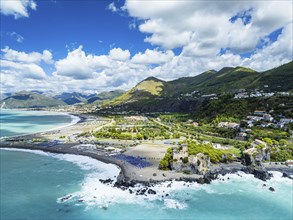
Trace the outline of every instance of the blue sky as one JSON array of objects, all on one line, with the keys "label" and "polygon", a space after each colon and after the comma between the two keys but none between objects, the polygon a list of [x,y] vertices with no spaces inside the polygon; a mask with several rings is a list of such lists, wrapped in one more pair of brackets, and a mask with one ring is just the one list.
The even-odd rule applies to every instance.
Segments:
[{"label": "blue sky", "polygon": [[[170,80],[181,77],[197,75],[209,69],[214,69],[218,70],[225,66],[245,66],[261,71],[269,69],[292,60],[292,1],[178,1],[144,1],[126,0],[114,1],[82,0],[66,1],[50,0],[46,1],[30,0],[1,0],[1,91],[8,92],[35,89],[57,91],[55,92],[72,91],[94,92],[117,89],[128,89],[148,76],[153,76],[166,80]],[[22,83],[18,83],[21,78]]]},{"label": "blue sky", "polygon": [[[153,47],[143,41],[145,36],[136,29],[130,29],[129,26],[133,19],[127,16],[122,16],[107,9],[109,5],[112,1],[36,1],[38,6],[36,11],[30,10],[30,14],[29,18],[22,18],[14,19],[14,15],[6,16],[1,14],[1,26],[2,46],[8,45],[10,47],[20,51],[30,52],[31,51],[41,51],[45,49],[50,49],[58,60],[66,56],[68,47],[71,49],[82,45],[87,52],[99,55],[107,53],[111,47],[120,47],[129,50],[132,54]],[[24,38],[23,43],[19,43],[7,33],[12,33],[15,32]]]}]

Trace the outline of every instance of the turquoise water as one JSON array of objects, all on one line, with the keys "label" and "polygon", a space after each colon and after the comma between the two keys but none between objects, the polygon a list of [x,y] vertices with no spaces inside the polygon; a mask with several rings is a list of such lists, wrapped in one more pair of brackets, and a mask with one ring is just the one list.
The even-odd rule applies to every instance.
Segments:
[{"label": "turquoise water", "polygon": [[[289,219],[293,219],[292,203],[293,199],[292,180],[286,178],[282,178],[280,173],[274,173],[274,178],[266,182],[261,181],[248,174],[238,174],[228,175],[207,185],[200,185],[195,183],[173,182],[167,182],[150,187],[158,193],[154,195],[140,195],[132,194],[127,190],[122,190],[110,184],[103,184],[98,180],[110,178],[114,181],[120,170],[114,165],[106,164],[90,158],[76,155],[62,155],[47,153],[39,151],[11,150],[0,150],[0,219],[7,219]],[[1,111],[1,136],[10,136],[27,133],[32,133],[66,125],[71,122],[71,117],[64,115],[60,115],[48,112]],[[273,187],[276,192],[270,192],[269,187]],[[142,186],[136,186],[133,191],[137,190]]]},{"label": "turquoise water", "polygon": [[76,122],[77,118],[66,114],[56,113],[52,112],[38,111],[26,111],[10,110],[6,110],[0,109],[0,124],[1,122],[0,131],[0,137],[6,137],[19,135],[28,134],[39,132],[67,125],[72,122]]},{"label": "turquoise water", "polygon": [[[292,181],[286,178],[281,178],[277,172],[274,178],[266,183],[254,178],[250,175],[241,174],[241,177],[236,174],[226,176],[208,185],[200,185],[195,183],[173,182],[168,182],[151,187],[158,193],[155,195],[139,196],[105,184],[100,183],[99,179],[114,178],[120,172],[117,167],[99,162],[93,159],[81,156],[51,154],[42,152],[32,152],[0,150],[1,162],[1,219],[292,219],[292,202],[293,198],[292,191]],[[271,185],[276,191],[271,193],[268,189]],[[69,198],[62,202],[61,200],[64,196]]]}]

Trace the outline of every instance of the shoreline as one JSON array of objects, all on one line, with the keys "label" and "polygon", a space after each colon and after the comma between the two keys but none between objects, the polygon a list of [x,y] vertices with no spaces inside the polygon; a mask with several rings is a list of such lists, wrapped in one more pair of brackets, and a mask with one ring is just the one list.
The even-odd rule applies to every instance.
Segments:
[{"label": "shoreline", "polygon": [[[241,171],[248,174],[253,174],[255,177],[265,181],[265,180],[270,178],[268,171],[277,171],[283,173],[283,176],[293,179],[293,167],[280,166],[275,167],[268,164],[264,167],[252,168],[244,165],[238,162],[227,164],[213,164],[209,172],[204,175],[194,174],[187,174],[171,171],[163,171],[158,169],[158,161],[150,161],[152,166],[143,168],[139,168],[131,164],[124,160],[114,158],[113,156],[97,143],[89,144],[95,148],[88,148],[84,146],[87,144],[78,142],[78,139],[65,143],[62,141],[57,143],[52,146],[48,143],[58,139],[61,135],[65,135],[69,136],[79,134],[87,130],[91,130],[98,125],[102,126],[106,123],[104,119],[97,116],[95,120],[88,120],[91,118],[86,115],[71,113],[64,113],[80,119],[74,123],[65,126],[31,134],[14,136],[0,140],[0,148],[38,150],[51,153],[79,155],[86,156],[100,161],[107,164],[113,164],[119,167],[120,171],[116,181],[118,187],[123,187],[132,186],[138,183],[146,185],[153,183],[158,183],[173,180],[177,181],[196,182],[202,184],[209,183],[218,178],[219,175],[224,175]],[[135,156],[146,156],[147,152],[131,152],[131,150],[139,148],[138,147],[126,147],[126,155]],[[40,138],[46,141],[35,143],[31,140]],[[153,151],[149,145],[143,147]],[[157,150],[151,153],[158,153]],[[163,147],[161,151],[165,151]],[[76,146],[81,146],[80,148]]]},{"label": "shoreline", "polygon": [[[1,142],[0,149],[4,150],[8,149],[12,150],[32,150],[30,151],[38,150],[49,153],[64,154],[79,155],[88,157],[99,161],[108,164],[112,164],[117,166],[120,170],[119,174],[117,177],[115,185],[117,187],[124,188],[131,187],[137,184],[141,184],[147,186],[168,181],[177,181],[192,182],[196,182],[200,184],[210,184],[214,180],[219,179],[219,175],[225,176],[227,174],[235,174],[239,172],[243,172],[247,174],[253,174],[255,178],[265,181],[268,179],[259,178],[262,177],[256,175],[248,169],[248,167],[241,164],[218,164],[213,166],[210,172],[205,175],[199,176],[195,178],[189,175],[185,176],[179,175],[182,173],[178,173],[179,178],[166,178],[163,180],[155,180],[151,178],[146,180],[141,180],[134,178],[132,174],[133,170],[127,162],[121,161],[110,156],[98,155],[97,153],[82,151],[71,148],[79,144],[72,143],[62,144],[55,147],[42,147],[33,145],[23,144],[16,145],[4,144],[4,146]],[[280,172],[285,177],[293,180],[293,168],[285,166],[276,168],[266,166],[267,172],[274,171]]]}]

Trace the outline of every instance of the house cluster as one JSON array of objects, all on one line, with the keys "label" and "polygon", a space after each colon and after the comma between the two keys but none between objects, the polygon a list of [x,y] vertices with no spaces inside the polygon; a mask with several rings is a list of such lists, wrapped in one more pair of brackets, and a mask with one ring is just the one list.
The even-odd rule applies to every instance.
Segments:
[{"label": "house cluster", "polygon": [[275,93],[273,92],[268,93],[261,90],[262,91],[256,90],[255,90],[251,92],[249,92],[244,89],[242,89],[238,90],[234,95],[234,98],[237,99],[242,99],[256,97],[270,97],[275,95]]},{"label": "house cluster", "polygon": [[239,129],[240,125],[241,124],[230,122],[220,122],[219,124],[218,122],[218,127],[226,128],[233,129]]},{"label": "house cluster", "polygon": [[185,159],[183,158],[188,158],[188,148],[187,144],[182,144],[181,146],[181,150],[175,150],[175,148],[173,148],[172,157],[173,155],[173,160],[175,160],[179,161]]},{"label": "house cluster", "polygon": [[263,127],[268,127],[273,125],[274,119],[271,115],[266,113],[266,111],[262,110],[255,110],[253,115],[251,115],[247,116],[246,121],[248,125],[249,128],[253,127],[256,123],[257,122],[261,122],[260,126]]},{"label": "house cluster", "polygon": [[191,97],[200,92],[196,90],[190,93],[182,94],[182,96],[189,97]]},{"label": "house cluster", "polygon": [[282,118],[278,121],[274,119],[271,115],[262,110],[256,110],[255,112],[254,110],[254,115],[250,116],[247,116],[247,120],[246,121],[248,125],[248,127],[252,127],[254,126],[256,122],[260,122],[259,126],[264,127],[271,127],[283,129],[282,128],[290,123],[293,123],[293,119],[291,118]]}]

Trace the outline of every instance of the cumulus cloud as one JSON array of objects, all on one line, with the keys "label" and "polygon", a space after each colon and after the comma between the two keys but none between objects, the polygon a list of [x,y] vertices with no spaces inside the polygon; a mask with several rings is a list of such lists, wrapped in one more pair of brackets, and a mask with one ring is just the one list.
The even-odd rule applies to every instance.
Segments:
[{"label": "cumulus cloud", "polygon": [[88,55],[83,51],[83,47],[79,46],[78,48],[74,50],[69,52],[66,58],[60,60],[55,63],[56,72],[52,73],[55,75],[58,75],[70,77],[75,79],[79,79],[81,80],[85,79],[92,78],[96,75],[98,71],[100,71],[104,68],[108,67],[110,65],[108,57],[104,55],[100,56],[89,54]]},{"label": "cumulus cloud", "polygon": [[140,52],[136,54],[135,54],[133,58],[132,57],[132,62],[138,64],[160,64],[165,63],[169,61],[174,57],[174,53],[170,50],[164,52],[156,50],[151,50],[147,49],[144,54]]},{"label": "cumulus cloud", "polygon": [[52,54],[50,51],[46,50],[43,51],[43,53],[33,52],[29,53],[21,52],[11,49],[8,47],[4,47],[6,48],[0,50],[4,53],[3,58],[7,60],[12,61],[27,63],[39,63],[42,61],[49,64],[53,62],[52,59]]},{"label": "cumulus cloud", "polygon": [[19,79],[26,78],[34,79],[37,80],[46,78],[46,74],[42,68],[36,64],[32,63],[21,63],[5,60],[1,60],[1,66],[3,70],[3,73],[1,70],[1,76],[4,72],[4,74],[11,74],[13,73],[20,77]]},{"label": "cumulus cloud", "polygon": [[[254,50],[260,39],[277,29],[291,22],[292,22],[292,1],[271,1],[267,2],[261,1],[201,1],[143,1],[127,0],[124,7],[127,9],[130,16],[145,21],[138,26],[141,32],[151,34],[145,38],[145,41],[166,49],[171,49],[179,47],[184,47],[185,53],[190,56],[192,55],[199,56],[207,52],[202,51],[206,48],[215,54],[219,52],[221,48],[228,48],[236,53],[241,53]],[[241,16],[247,16],[251,16],[251,22],[247,24],[241,20]],[[236,16],[236,21],[231,23],[231,18]]]},{"label": "cumulus cloud", "polygon": [[15,19],[22,17],[29,17],[28,9],[36,10],[37,4],[32,0],[12,0],[14,1],[8,0],[1,0],[0,3],[0,10],[1,14],[8,15],[12,15],[16,18]]},{"label": "cumulus cloud", "polygon": [[120,48],[114,48],[112,49],[111,49],[109,53],[109,57],[114,60],[118,60],[122,61],[129,60],[130,56],[130,54],[129,50],[123,50]]},{"label": "cumulus cloud", "polygon": [[21,52],[6,47],[0,51],[2,51],[0,63],[1,69],[0,74],[1,80],[0,84],[2,92],[8,91],[12,92],[27,89],[33,89],[44,86],[48,81],[48,76],[44,70],[40,65],[41,61],[47,64],[52,64],[52,54],[48,51],[44,49],[43,53],[33,52],[29,53]]}]

